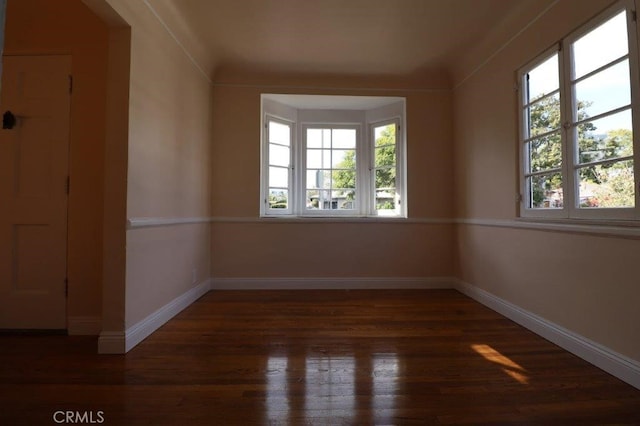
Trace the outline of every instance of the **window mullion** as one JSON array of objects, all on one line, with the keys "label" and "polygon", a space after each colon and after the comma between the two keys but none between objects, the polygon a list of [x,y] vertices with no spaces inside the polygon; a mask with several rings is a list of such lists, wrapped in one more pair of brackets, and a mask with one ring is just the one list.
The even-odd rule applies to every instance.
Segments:
[{"label": "window mullion", "polygon": [[633,2],[629,2],[627,9],[627,29],[629,48],[629,59],[631,90],[632,130],[633,146],[634,168],[634,180],[635,206],[633,216],[636,219],[640,219],[640,162],[638,159],[640,152],[640,108],[639,104],[640,98],[640,80],[634,76],[639,76],[640,70],[640,61],[639,57],[640,53],[638,42],[638,29]]},{"label": "window mullion", "polygon": [[560,99],[560,109],[562,128],[561,136],[562,154],[562,182],[563,180],[564,217],[572,217],[577,205],[576,199],[577,189],[575,170],[577,143],[577,127],[570,125],[577,120],[575,104],[576,106],[575,92],[571,83],[574,72],[571,49],[567,41],[563,40],[560,45],[561,49],[559,53],[560,90],[561,94]]}]

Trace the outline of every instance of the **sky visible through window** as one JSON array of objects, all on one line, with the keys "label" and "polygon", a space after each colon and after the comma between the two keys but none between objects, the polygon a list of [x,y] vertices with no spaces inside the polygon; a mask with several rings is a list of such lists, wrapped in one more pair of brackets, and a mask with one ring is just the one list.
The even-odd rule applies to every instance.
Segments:
[{"label": "sky visible through window", "polygon": [[[574,62],[574,74],[573,79],[577,79],[628,54],[628,47],[626,17],[626,12],[624,11],[574,42],[572,47]],[[629,63],[626,59],[575,84],[576,100],[585,103],[584,112],[590,117],[627,105],[631,103],[629,68]],[[530,102],[559,88],[558,64],[557,54],[551,57],[530,72],[529,97]],[[597,127],[596,133],[605,134],[611,130],[624,129],[631,129],[631,117],[630,110],[609,116],[594,123]]]}]

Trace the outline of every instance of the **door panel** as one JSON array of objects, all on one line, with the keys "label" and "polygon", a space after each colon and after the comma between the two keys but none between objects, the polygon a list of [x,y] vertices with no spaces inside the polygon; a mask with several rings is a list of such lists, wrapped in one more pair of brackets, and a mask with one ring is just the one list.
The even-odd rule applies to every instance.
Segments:
[{"label": "door panel", "polygon": [[2,89],[0,104],[0,115],[9,110],[18,118],[14,128],[0,130],[0,328],[21,329],[66,329],[67,198],[67,187],[69,140],[69,110],[70,106],[69,77],[71,70],[71,59],[67,56],[5,56],[3,62]]}]

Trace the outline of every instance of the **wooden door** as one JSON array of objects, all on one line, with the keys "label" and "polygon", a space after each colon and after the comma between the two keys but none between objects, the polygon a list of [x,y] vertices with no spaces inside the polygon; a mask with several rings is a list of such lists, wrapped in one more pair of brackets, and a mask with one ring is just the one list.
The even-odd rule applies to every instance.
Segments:
[{"label": "wooden door", "polygon": [[[67,216],[71,58],[67,56],[4,56],[0,101],[0,115],[9,110],[16,119],[15,126],[0,130],[0,329],[66,329]],[[4,125],[10,127],[10,120],[4,120]]]}]

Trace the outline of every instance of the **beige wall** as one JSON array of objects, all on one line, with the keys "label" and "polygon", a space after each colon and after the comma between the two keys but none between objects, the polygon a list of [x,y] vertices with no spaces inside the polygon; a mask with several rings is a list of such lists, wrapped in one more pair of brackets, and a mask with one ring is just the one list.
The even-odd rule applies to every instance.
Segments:
[{"label": "beige wall", "polygon": [[[476,226],[468,224],[458,227],[456,241],[456,274],[465,281],[636,360],[640,360],[640,312],[637,308],[640,292],[637,273],[633,266],[640,249],[640,241],[613,237],[603,237],[490,226]],[[518,154],[515,79],[516,70],[608,5],[609,1],[566,0],[558,3],[529,28],[500,51],[473,75],[469,74],[474,66],[461,71],[459,75],[469,77],[454,90],[455,187],[456,215],[461,218],[481,220],[503,220],[507,226],[517,215],[516,195],[518,186]],[[495,44],[494,52],[499,50],[500,45]]]},{"label": "beige wall", "polygon": [[212,227],[212,277],[217,278],[267,277],[434,277],[451,276],[452,269],[451,225],[428,223],[337,223],[325,220],[280,223],[276,220],[259,220],[260,166],[260,93],[284,93],[403,96],[407,98],[408,201],[410,220],[451,218],[452,213],[451,184],[452,180],[451,97],[446,78],[439,76],[424,79],[421,86],[414,86],[413,82],[378,78],[362,79],[334,76],[296,76],[241,74],[221,71],[217,74],[214,86],[213,214],[218,219]]},{"label": "beige wall", "polygon": [[69,284],[68,317],[100,317],[101,309],[102,245],[103,179],[104,169],[105,119],[108,31],[106,25],[79,1],[54,2],[47,0],[20,0],[8,2],[5,45],[4,54],[9,55],[67,54],[72,56],[72,71],[74,79],[74,88],[71,105],[70,152],[70,163],[71,189],[69,198],[68,259],[68,274]]},{"label": "beige wall", "polygon": [[[211,100],[210,82],[199,66],[190,59],[153,13],[143,2],[123,0],[108,0],[109,4],[131,27],[131,52],[129,94],[128,166],[127,171],[127,218],[132,219],[165,218],[169,219],[200,218],[210,216]],[[125,328],[129,328],[209,277],[210,224],[188,224],[127,230],[126,263]]]}]

